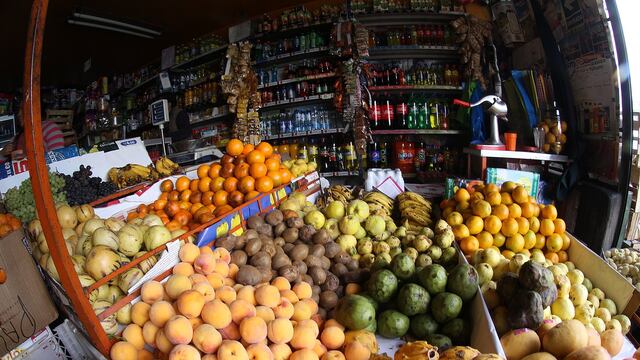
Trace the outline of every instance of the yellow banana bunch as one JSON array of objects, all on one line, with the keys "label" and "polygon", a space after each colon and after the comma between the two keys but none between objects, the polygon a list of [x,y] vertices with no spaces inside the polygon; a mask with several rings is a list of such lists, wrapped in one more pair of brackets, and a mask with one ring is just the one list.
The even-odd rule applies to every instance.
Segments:
[{"label": "yellow banana bunch", "polygon": [[328,198],[326,203],[328,203],[332,200],[334,201],[338,201],[342,202],[346,207],[350,201],[354,199],[352,192],[349,188],[341,185],[332,185],[327,191],[327,196]]},{"label": "yellow banana bunch", "polygon": [[398,208],[403,223],[406,223],[408,231],[417,228],[419,232],[420,229],[426,226],[430,226],[434,223],[431,217],[432,206],[431,203],[419,194],[412,192],[405,192],[397,196]]},{"label": "yellow banana bunch", "polygon": [[108,172],[107,176],[112,183],[116,184],[119,188],[123,188],[141,183],[141,182],[157,180],[159,178],[159,174],[152,165],[146,167],[138,164],[130,164],[119,168],[111,168]]},{"label": "yellow banana bunch", "polygon": [[393,200],[386,195],[378,191],[372,191],[365,194],[362,199],[368,204],[370,209],[370,213],[377,215],[381,215],[390,217],[393,210]]},{"label": "yellow banana bunch", "polygon": [[155,167],[158,173],[163,177],[169,176],[174,174],[179,168],[179,165],[174,162],[171,160],[165,157],[160,157],[155,163]]}]

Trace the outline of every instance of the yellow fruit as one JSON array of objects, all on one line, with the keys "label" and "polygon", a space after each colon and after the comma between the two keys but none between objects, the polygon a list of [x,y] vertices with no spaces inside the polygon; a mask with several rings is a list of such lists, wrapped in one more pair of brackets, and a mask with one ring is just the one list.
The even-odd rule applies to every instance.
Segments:
[{"label": "yellow fruit", "polygon": [[492,206],[498,205],[501,204],[502,198],[499,192],[495,191],[493,191],[486,194],[485,200]]},{"label": "yellow fruit", "polygon": [[537,206],[534,204],[529,202],[525,202],[520,204],[522,216],[526,218],[530,218],[534,216],[534,208]]},{"label": "yellow fruit", "polygon": [[506,192],[502,192],[501,195],[501,203],[505,205],[509,205],[513,203],[513,201],[510,194]]},{"label": "yellow fruit", "polygon": [[516,253],[521,252],[524,248],[525,242],[524,238],[521,234],[517,233],[512,236],[508,237],[506,241],[506,248]]},{"label": "yellow fruit", "polygon": [[474,235],[479,233],[483,230],[484,224],[484,223],[481,217],[475,215],[468,218],[465,223],[468,229],[470,234]]},{"label": "yellow fruit", "polygon": [[457,211],[462,213],[464,210],[469,209],[470,205],[469,202],[465,201],[462,201],[457,203],[455,208],[456,210]]},{"label": "yellow fruit", "polygon": [[511,195],[514,201],[520,204],[527,203],[528,203],[529,199],[529,195],[527,191],[523,186],[519,185],[512,191]]},{"label": "yellow fruit", "polygon": [[518,231],[519,227],[517,222],[515,219],[509,218],[502,222],[501,232],[505,237],[509,237],[515,235]]},{"label": "yellow fruit", "polygon": [[490,203],[486,201],[482,200],[477,200],[479,201],[474,202],[472,206],[472,208],[473,214],[481,218],[485,218],[491,214],[492,209]]},{"label": "yellow fruit", "polygon": [[470,195],[468,191],[464,188],[460,188],[455,194],[454,197],[456,201],[461,202],[465,201],[465,202],[470,200]]},{"label": "yellow fruit", "polygon": [[535,247],[537,241],[536,234],[532,231],[530,230],[525,233],[523,237],[525,242],[524,243],[524,248],[527,249],[531,249]]},{"label": "yellow fruit", "polygon": [[517,204],[513,203],[513,204],[508,205],[509,213],[509,217],[512,218],[517,218],[522,216],[522,214],[521,207]]},{"label": "yellow fruit", "polygon": [[501,251],[503,252],[501,252],[504,257],[509,260],[511,260],[515,254],[513,251],[504,249],[506,250]]},{"label": "yellow fruit", "polygon": [[446,217],[447,221],[447,223],[451,226],[453,226],[458,225],[463,223],[463,219],[462,215],[458,212],[457,211],[453,211]]},{"label": "yellow fruit", "polygon": [[461,239],[469,236],[470,234],[469,230],[465,224],[461,224],[452,227],[453,232],[456,239]]},{"label": "yellow fruit", "polygon": [[538,249],[542,249],[544,248],[546,243],[546,239],[544,235],[537,233],[539,234],[535,234],[536,236],[536,242],[534,248]]},{"label": "yellow fruit", "polygon": [[562,237],[558,234],[552,234],[546,238],[546,248],[550,251],[555,253],[561,250],[563,245],[563,241]]},{"label": "yellow fruit", "polygon": [[451,213],[455,211],[455,208],[453,207],[446,207],[442,212],[442,218],[446,219]]},{"label": "yellow fruit", "polygon": [[500,192],[500,188],[495,184],[493,183],[487,183],[484,187],[483,191],[486,194],[493,192]]},{"label": "yellow fruit", "polygon": [[554,232],[557,234],[564,234],[564,233],[566,230],[566,225],[564,221],[564,220],[557,218],[553,220],[553,222],[555,227]]},{"label": "yellow fruit", "polygon": [[503,192],[507,192],[511,193],[518,185],[517,183],[510,181],[505,181],[501,186],[501,191]]},{"label": "yellow fruit", "polygon": [[543,219],[540,223],[540,230],[539,228],[540,233],[546,236],[549,236],[553,234],[555,230],[555,226],[552,220],[548,219]]},{"label": "yellow fruit", "polygon": [[486,249],[492,246],[494,241],[492,234],[486,231],[482,231],[476,236],[478,240],[479,244],[479,248]]},{"label": "yellow fruit", "polygon": [[566,233],[563,233],[559,235],[562,237],[563,241],[562,251],[563,250],[567,251],[570,246],[571,242],[571,241],[569,237]]},{"label": "yellow fruit", "polygon": [[537,233],[539,230],[540,226],[540,222],[538,218],[534,216],[535,217],[530,217],[528,218],[529,222],[529,229],[535,233]]},{"label": "yellow fruit", "polygon": [[526,234],[529,230],[529,222],[526,218],[522,217],[519,217],[515,219],[518,225],[518,233],[522,234],[522,235]]},{"label": "yellow fruit", "polygon": [[501,231],[500,230],[502,226],[502,222],[501,221],[497,216],[493,215],[490,215],[485,218],[484,219],[484,230],[490,233],[491,234],[496,234]]},{"label": "yellow fruit", "polygon": [[480,191],[473,191],[475,192],[471,193],[471,202],[475,201],[476,200],[484,200],[484,196],[482,192]]},{"label": "yellow fruit", "polygon": [[557,210],[554,205],[546,205],[541,211],[542,216],[544,219],[548,219],[553,220],[557,218]]},{"label": "yellow fruit", "polygon": [[504,235],[500,233],[498,233],[493,236],[493,246],[498,247],[498,248],[502,246],[503,246],[506,241],[506,239]]}]

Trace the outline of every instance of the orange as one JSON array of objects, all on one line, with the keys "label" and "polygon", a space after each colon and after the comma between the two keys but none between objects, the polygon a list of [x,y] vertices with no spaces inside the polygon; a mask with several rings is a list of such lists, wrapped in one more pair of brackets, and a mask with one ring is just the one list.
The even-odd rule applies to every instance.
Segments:
[{"label": "orange", "polygon": [[501,233],[507,237],[513,236],[514,235],[518,233],[519,228],[518,224],[516,220],[512,218],[508,218],[508,219],[502,221]]},{"label": "orange", "polygon": [[532,202],[530,202],[534,204],[533,213],[534,211],[533,216],[538,217],[539,217],[541,210],[540,205],[536,205],[536,204]]},{"label": "orange", "polygon": [[262,151],[261,152],[265,155],[263,156],[268,157],[273,154],[274,149],[273,148],[269,143],[265,142],[261,142],[256,146],[256,150]]},{"label": "orange", "polygon": [[564,220],[557,218],[553,220],[553,222],[555,227],[554,232],[558,234],[563,234],[566,230],[566,225],[564,221]]},{"label": "orange", "polygon": [[160,210],[165,208],[167,204],[167,200],[165,199],[156,199],[158,200],[154,201],[153,205],[156,210]]},{"label": "orange", "polygon": [[267,173],[267,177],[271,178],[273,181],[274,187],[280,186],[283,182],[282,181],[282,177],[280,172],[276,170],[272,171],[270,171]]},{"label": "orange", "polygon": [[[478,200],[473,203],[472,208],[473,214],[480,217],[481,218],[485,218],[491,214],[492,209],[490,203],[486,201],[482,200]],[[480,194],[479,191],[478,194]]]},{"label": "orange", "polygon": [[536,233],[539,231],[540,226],[540,222],[538,218],[536,217],[531,217],[527,220],[529,220],[529,225],[530,223],[529,229]]},{"label": "orange", "polygon": [[486,194],[485,199],[489,204],[493,206],[498,205],[501,203],[502,199],[500,193],[496,191],[493,191]]},{"label": "orange", "polygon": [[258,178],[256,181],[256,185],[255,187],[257,191],[264,193],[268,192],[272,190],[274,186],[274,182],[271,177],[266,176],[265,176]]},{"label": "orange", "polygon": [[464,202],[462,201],[468,202],[470,199],[470,195],[469,193],[466,189],[462,188],[461,188],[455,193],[454,197],[457,202]]},{"label": "orange", "polygon": [[238,179],[234,177],[229,177],[224,181],[224,185],[223,186],[224,190],[230,193],[236,190],[237,190],[238,183]]},{"label": "orange", "polygon": [[484,224],[483,219],[478,216],[473,215],[475,216],[471,216],[466,220],[465,224],[469,230],[470,235],[475,235],[479,233],[483,230]]},{"label": "orange", "polygon": [[160,194],[159,199],[168,200],[169,200],[169,194],[171,193],[165,192],[164,192]]},{"label": "orange", "polygon": [[534,246],[534,248],[538,249],[542,249],[544,248],[546,243],[546,239],[544,235],[537,233],[539,234],[535,234],[536,236],[536,242]]},{"label": "orange", "polygon": [[555,230],[555,226],[552,220],[548,219],[543,219],[540,223],[540,228],[539,230],[542,235],[549,236],[553,234]]},{"label": "orange", "polygon": [[509,205],[513,203],[513,201],[510,194],[505,192],[502,192],[501,195],[501,203],[507,205]]},{"label": "orange", "polygon": [[527,202],[520,204],[522,216],[526,218],[530,218],[534,216],[534,207],[536,207],[536,205],[532,203],[528,202]]},{"label": "orange", "polygon": [[208,205],[212,204],[214,192],[210,191],[205,191],[207,192],[202,193],[201,199],[201,203],[204,205]]},{"label": "orange", "polygon": [[198,178],[202,179],[203,178],[207,176],[210,169],[210,166],[206,164],[205,164],[198,166],[197,172]]},{"label": "orange", "polygon": [[235,178],[239,179],[243,177],[248,176],[250,172],[250,167],[251,166],[246,163],[242,163],[234,167],[234,172],[233,174]]},{"label": "orange", "polygon": [[500,188],[495,184],[493,183],[489,183],[485,185],[483,190],[485,194],[488,194],[492,192],[500,192]]},{"label": "orange", "polygon": [[460,239],[468,237],[470,235],[470,231],[469,230],[465,224],[459,224],[461,225],[456,225],[452,227],[453,232],[456,239]]},{"label": "orange", "polygon": [[263,152],[258,150],[252,150],[247,156],[247,163],[251,164],[258,163],[264,163],[265,159],[265,156]]},{"label": "orange", "polygon": [[542,216],[544,219],[548,219],[553,220],[557,218],[557,210],[554,205],[546,205],[541,211]]},{"label": "orange", "polygon": [[213,179],[213,180],[210,184],[210,191],[215,192],[216,192],[222,189],[224,184],[225,178],[219,177],[217,177]]},{"label": "orange", "polygon": [[562,250],[566,250],[570,247],[571,241],[569,237],[566,233],[564,233],[560,234],[561,238],[562,236],[563,242]]},{"label": "orange", "polygon": [[529,222],[526,218],[522,217],[519,217],[515,219],[518,224],[518,232],[523,235],[527,233],[529,230]]},{"label": "orange", "polygon": [[512,218],[517,218],[522,216],[522,214],[521,207],[517,204],[513,203],[513,204],[508,205],[509,213],[509,217]]},{"label": "orange", "polygon": [[164,192],[169,192],[173,190],[174,189],[174,185],[172,181],[167,179],[168,180],[163,180],[160,186],[161,191]]},{"label": "orange", "polygon": [[471,201],[476,200],[484,200],[484,196],[482,192],[480,191],[473,191],[475,192],[471,193]]},{"label": "orange", "polygon": [[278,170],[280,166],[280,161],[274,158],[269,158],[265,160],[265,164],[267,168],[268,172],[270,170]]},{"label": "orange", "polygon": [[291,182],[292,178],[292,176],[291,172],[287,169],[281,169],[279,170],[281,175],[283,185],[288,183]]},{"label": "orange", "polygon": [[506,239],[504,235],[500,233],[498,233],[493,235],[493,246],[498,247],[498,248],[502,246],[503,246],[506,241]]},{"label": "orange", "polygon": [[562,237],[558,234],[552,234],[546,238],[546,248],[551,252],[555,252],[561,251],[564,243]]},{"label": "orange", "polygon": [[559,261],[559,257],[557,253],[552,252],[548,252],[546,253],[545,254],[545,258],[546,258],[552,262],[553,264],[557,264]]},{"label": "orange", "polygon": [[502,222],[501,221],[498,217],[494,215],[490,215],[484,219],[484,229],[488,232],[493,235],[499,233],[502,226]]},{"label": "orange", "polygon": [[250,152],[254,150],[254,148],[255,148],[253,144],[248,143],[246,144],[245,144],[243,148],[242,155],[246,155]]},{"label": "orange", "polygon": [[492,215],[494,215],[500,219],[500,220],[504,220],[508,218],[509,216],[509,210],[507,206],[503,204],[499,204],[501,205],[497,205],[492,208]]},{"label": "orange", "polygon": [[511,181],[505,181],[501,186],[501,191],[504,192],[511,192],[519,185]]},{"label": "orange", "polygon": [[[451,226],[453,226],[458,225],[463,223],[463,219],[462,215],[458,212],[457,211],[453,211],[446,216],[447,223]],[[453,209],[451,208],[446,208],[449,209]]]},{"label": "orange", "polygon": [[203,192],[209,191],[211,182],[212,182],[212,179],[207,176],[200,179],[198,185],[198,189],[199,191],[205,193]]},{"label": "orange", "polygon": [[463,238],[460,242],[460,247],[464,254],[471,254],[479,248],[479,243],[478,239],[474,236],[468,236]]},{"label": "orange", "polygon": [[191,180],[189,188],[192,192],[199,191],[199,179],[193,179],[195,180]]},{"label": "orange", "polygon": [[521,204],[529,202],[529,195],[525,188],[523,186],[519,185],[512,191],[511,195],[514,201],[520,204]]},{"label": "orange", "polygon": [[220,176],[220,170],[222,169],[222,165],[219,164],[219,163],[215,163],[211,165],[208,174],[208,176],[213,179]]},{"label": "orange", "polygon": [[245,176],[240,179],[239,186],[239,190],[243,193],[245,194],[254,190],[255,190],[255,179],[251,176]]},{"label": "orange", "polygon": [[465,211],[463,210],[469,209],[470,205],[468,201],[457,202],[455,209],[456,207],[456,210],[462,213]]},{"label": "orange", "polygon": [[[264,163],[255,163],[250,165],[249,174],[254,178],[259,178],[267,175],[268,170],[268,166]],[[271,160],[266,160],[269,161]]]},{"label": "orange", "polygon": [[242,154],[243,150],[244,150],[244,146],[243,142],[238,139],[230,139],[226,146],[226,150],[227,154],[234,156],[238,156],[238,155]]},{"label": "orange", "polygon": [[228,194],[227,192],[223,190],[219,190],[214,194],[214,198],[213,202],[216,207],[219,207],[227,204],[227,200]]},{"label": "orange", "polygon": [[456,210],[452,207],[448,207],[443,210],[442,210],[441,214],[441,218],[444,219],[448,218],[450,214],[454,212]]},{"label": "orange", "polygon": [[531,249],[535,247],[537,241],[536,234],[532,231],[530,230],[525,233],[523,237],[525,242],[524,244],[524,248],[527,249]]},{"label": "orange", "polygon": [[260,193],[259,192],[254,190],[255,191],[251,191],[247,192],[244,198],[245,202],[254,198],[260,195]]},{"label": "orange", "polygon": [[524,238],[521,234],[517,233],[512,236],[508,237],[506,241],[506,248],[514,252],[514,253],[518,253],[524,249],[525,242]]},{"label": "orange", "polygon": [[185,176],[182,176],[178,178],[176,182],[176,190],[179,192],[181,192],[189,188],[191,180]]},{"label": "orange", "polygon": [[494,241],[493,235],[486,231],[482,231],[477,235],[477,239],[479,243],[479,247],[483,249],[486,249],[492,246]]},{"label": "orange", "polygon": [[556,253],[558,257],[558,262],[563,263],[568,261],[568,255],[566,251],[562,250],[557,253]]}]

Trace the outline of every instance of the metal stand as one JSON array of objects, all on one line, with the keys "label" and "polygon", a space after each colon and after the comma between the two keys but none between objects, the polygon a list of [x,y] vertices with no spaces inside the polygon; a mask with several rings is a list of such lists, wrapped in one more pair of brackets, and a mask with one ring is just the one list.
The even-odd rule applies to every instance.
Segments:
[{"label": "metal stand", "polygon": [[166,148],[164,132],[164,124],[160,124],[159,127],[161,134],[162,148],[163,152],[163,156],[167,157],[166,156]]}]

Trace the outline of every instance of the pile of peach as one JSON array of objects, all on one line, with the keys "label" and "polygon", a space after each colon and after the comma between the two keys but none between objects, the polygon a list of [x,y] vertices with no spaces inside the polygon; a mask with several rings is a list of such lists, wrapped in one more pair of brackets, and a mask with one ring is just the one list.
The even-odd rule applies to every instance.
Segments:
[{"label": "pile of peach", "polygon": [[300,282],[292,286],[284,277],[278,277],[267,283],[254,286],[236,284],[234,278],[239,268],[230,262],[230,253],[224,248],[200,248],[188,242],[181,247],[179,254],[181,262],[174,266],[172,273],[164,284],[157,281],[149,281],[142,286],[139,302],[132,305],[130,315],[132,322],[122,332],[122,340],[114,344],[111,349],[112,360],[150,359],[154,355],[147,349],[155,349],[170,359],[274,359],[313,360],[368,359],[370,351],[358,342],[344,347],[345,337],[344,328],[334,320],[324,321],[318,314],[318,304],[311,299],[312,289],[308,283]]}]

